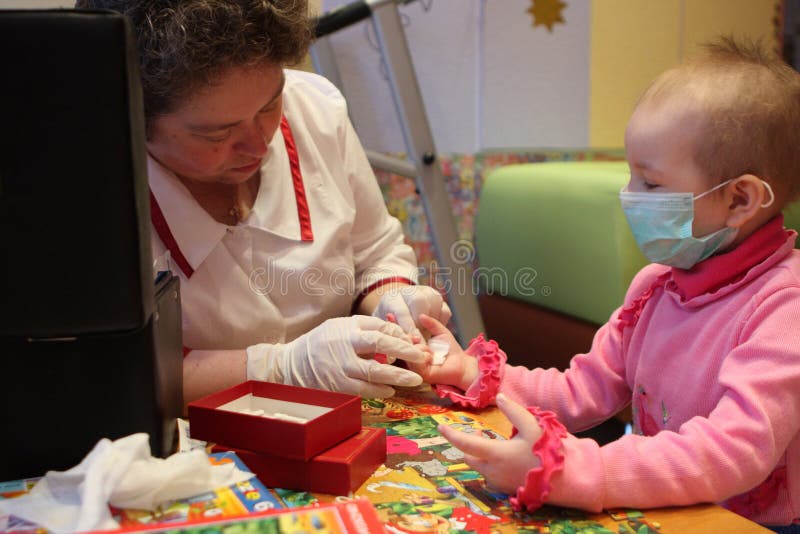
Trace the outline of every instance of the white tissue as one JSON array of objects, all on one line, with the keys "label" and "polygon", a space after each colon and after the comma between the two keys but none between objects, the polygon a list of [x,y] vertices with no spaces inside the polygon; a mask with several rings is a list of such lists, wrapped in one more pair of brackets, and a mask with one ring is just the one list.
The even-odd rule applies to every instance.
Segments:
[{"label": "white tissue", "polygon": [[101,439],[80,464],[64,472],[50,471],[35,486],[29,494],[13,499],[0,501],[0,516],[11,514],[38,524],[56,533],[120,528],[109,512],[109,503],[119,508],[152,510],[165,502],[189,497],[250,479],[254,474],[241,471],[233,464],[211,465],[204,450],[197,450],[175,454],[165,459],[151,457],[147,433],[138,433],[114,441]]},{"label": "white tissue", "polygon": [[446,341],[435,339],[433,339],[428,342],[428,346],[431,350],[433,354],[432,361],[432,365],[442,365],[446,358],[449,353],[449,345]]}]

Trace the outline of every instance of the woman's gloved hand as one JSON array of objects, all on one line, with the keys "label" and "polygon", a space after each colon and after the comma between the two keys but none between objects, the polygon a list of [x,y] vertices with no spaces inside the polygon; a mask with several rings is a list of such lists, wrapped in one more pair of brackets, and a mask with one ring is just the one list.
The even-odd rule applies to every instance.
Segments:
[{"label": "woman's gloved hand", "polygon": [[420,315],[425,314],[446,325],[452,316],[452,312],[439,291],[429,286],[414,286],[410,285],[397,288],[393,288],[383,295],[372,315],[387,320],[389,314],[393,314],[398,325],[408,334],[421,336],[418,328]]},{"label": "woman's gloved hand", "polygon": [[376,352],[411,362],[421,362],[426,358],[420,348],[412,345],[408,337],[399,326],[371,316],[354,316],[330,319],[298,338],[286,344],[260,344],[247,347],[247,378],[341,392],[375,398],[391,397],[394,393],[392,386],[416,386],[422,382],[421,377],[412,371],[377,362],[371,358]]}]

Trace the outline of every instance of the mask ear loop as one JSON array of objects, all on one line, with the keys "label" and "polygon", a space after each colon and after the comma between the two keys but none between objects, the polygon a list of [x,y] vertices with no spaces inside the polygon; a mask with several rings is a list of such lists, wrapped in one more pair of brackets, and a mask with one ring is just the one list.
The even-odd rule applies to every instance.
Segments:
[{"label": "mask ear loop", "polygon": [[770,198],[768,201],[762,204],[761,205],[762,208],[766,208],[771,206],[774,202],[775,200],[775,196],[770,184],[765,181],[762,180],[762,183],[765,187],[768,192],[769,192]]},{"label": "mask ear loop", "polygon": [[734,180],[734,178],[731,178],[704,192],[698,195],[694,196],[693,195],[693,200],[697,200],[723,187]]}]

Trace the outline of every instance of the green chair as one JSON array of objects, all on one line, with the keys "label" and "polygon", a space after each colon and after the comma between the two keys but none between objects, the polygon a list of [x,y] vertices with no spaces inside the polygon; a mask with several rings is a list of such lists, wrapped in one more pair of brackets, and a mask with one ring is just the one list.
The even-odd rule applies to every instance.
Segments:
[{"label": "green chair", "polygon": [[629,178],[626,162],[559,162],[510,165],[496,169],[487,178],[482,189],[475,233],[478,263],[475,274],[480,290],[479,299],[487,335],[499,341],[513,364],[565,368],[574,354],[588,350],[595,331],[619,304],[632,277],[646,262],[636,245],[619,204],[618,194]]}]

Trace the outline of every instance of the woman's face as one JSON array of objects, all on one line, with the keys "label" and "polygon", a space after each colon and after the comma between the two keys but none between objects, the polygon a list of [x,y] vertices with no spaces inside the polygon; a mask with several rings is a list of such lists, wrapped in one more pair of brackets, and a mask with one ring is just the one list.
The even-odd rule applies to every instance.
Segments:
[{"label": "woman's face", "polygon": [[267,146],[279,126],[282,113],[283,70],[280,66],[267,64],[253,67],[236,67],[225,71],[211,83],[192,94],[171,113],[154,118],[147,144],[149,154],[181,178],[206,183],[238,184],[247,180],[257,172],[267,151]]}]

